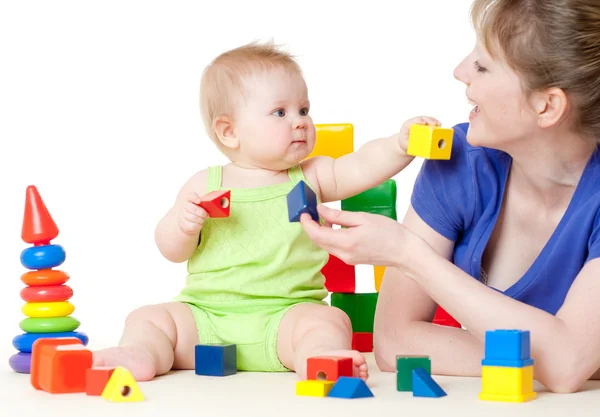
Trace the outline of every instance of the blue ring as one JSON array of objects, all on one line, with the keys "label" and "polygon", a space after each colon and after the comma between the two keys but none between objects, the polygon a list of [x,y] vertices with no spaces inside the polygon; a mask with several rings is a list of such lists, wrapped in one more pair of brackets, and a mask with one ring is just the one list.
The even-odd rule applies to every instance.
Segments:
[{"label": "blue ring", "polygon": [[62,264],[66,258],[66,253],[62,246],[53,244],[29,247],[23,250],[20,257],[21,263],[26,269],[35,270],[53,268]]},{"label": "blue ring", "polygon": [[37,339],[44,338],[56,338],[73,337],[77,338],[81,341],[84,346],[88,344],[89,338],[85,333],[81,332],[59,332],[57,333],[26,333],[18,335],[14,337],[12,343],[15,349],[21,352],[26,353],[31,353],[33,344]]}]

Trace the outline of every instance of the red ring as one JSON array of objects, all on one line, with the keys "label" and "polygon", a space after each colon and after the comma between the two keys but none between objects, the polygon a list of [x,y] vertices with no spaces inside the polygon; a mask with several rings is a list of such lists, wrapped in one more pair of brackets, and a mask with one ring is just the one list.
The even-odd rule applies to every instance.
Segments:
[{"label": "red ring", "polygon": [[73,295],[73,289],[66,285],[45,285],[43,286],[29,286],[22,289],[20,293],[22,299],[27,302],[56,302],[69,300]]}]

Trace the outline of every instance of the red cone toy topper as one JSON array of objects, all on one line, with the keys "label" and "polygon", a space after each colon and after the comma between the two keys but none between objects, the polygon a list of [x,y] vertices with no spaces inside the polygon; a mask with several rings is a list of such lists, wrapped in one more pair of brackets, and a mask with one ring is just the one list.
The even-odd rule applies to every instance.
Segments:
[{"label": "red cone toy topper", "polygon": [[48,211],[36,187],[32,185],[27,187],[26,194],[26,198],[22,230],[22,239],[27,243],[38,245],[45,245],[58,236],[59,231],[54,221]]}]

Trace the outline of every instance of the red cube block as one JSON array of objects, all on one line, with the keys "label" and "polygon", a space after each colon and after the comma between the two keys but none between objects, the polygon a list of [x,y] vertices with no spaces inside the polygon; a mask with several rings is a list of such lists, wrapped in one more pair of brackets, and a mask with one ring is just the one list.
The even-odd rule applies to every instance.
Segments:
[{"label": "red cube block", "polygon": [[214,191],[203,196],[199,205],[206,210],[211,218],[220,218],[229,217],[230,213],[230,190],[223,191]]},{"label": "red cube block", "polygon": [[373,352],[373,334],[369,332],[354,332],[352,339],[352,349],[361,352]]},{"label": "red cube block", "polygon": [[109,380],[115,368],[113,367],[99,367],[87,369],[86,374],[86,394],[100,396]]},{"label": "red cube block", "polygon": [[354,265],[349,265],[335,256],[330,254],[328,263],[322,268],[322,272],[325,277],[325,286],[329,292],[344,293],[354,293],[356,288],[356,274]]},{"label": "red cube block", "polygon": [[342,376],[353,377],[353,359],[348,357],[326,356],[319,356],[317,357],[312,357],[307,359],[307,380],[318,380],[337,381]]}]

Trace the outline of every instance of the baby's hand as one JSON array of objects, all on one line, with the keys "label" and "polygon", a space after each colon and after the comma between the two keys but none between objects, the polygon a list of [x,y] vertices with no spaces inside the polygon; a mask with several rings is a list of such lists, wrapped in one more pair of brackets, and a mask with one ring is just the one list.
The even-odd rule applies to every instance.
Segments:
[{"label": "baby's hand", "polygon": [[411,125],[416,124],[420,124],[434,126],[440,126],[441,124],[438,120],[432,117],[424,116],[420,116],[418,117],[412,118],[406,121],[402,126],[399,133],[399,144],[401,148],[405,153],[407,152],[409,135]]},{"label": "baby's hand", "polygon": [[201,199],[196,193],[192,193],[187,196],[186,201],[180,210],[177,219],[178,226],[183,233],[192,236],[198,234],[201,230],[205,221],[209,216],[205,209],[199,206]]}]

